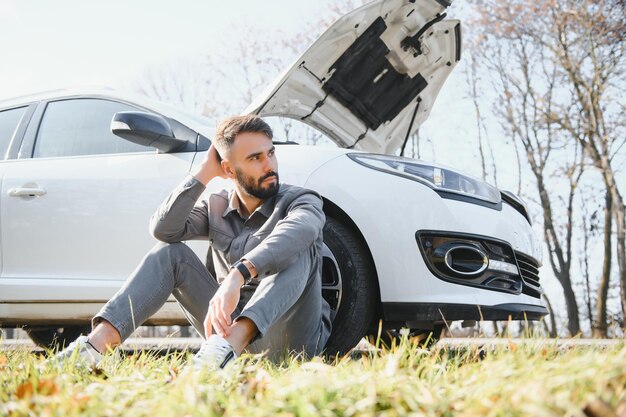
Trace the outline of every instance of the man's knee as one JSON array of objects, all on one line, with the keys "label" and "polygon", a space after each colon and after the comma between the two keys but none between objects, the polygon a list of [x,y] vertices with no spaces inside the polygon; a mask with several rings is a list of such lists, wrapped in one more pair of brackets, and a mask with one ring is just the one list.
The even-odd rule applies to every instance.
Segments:
[{"label": "man's knee", "polygon": [[158,242],[152,249],[148,255],[154,256],[159,258],[164,257],[169,258],[177,258],[192,255],[196,256],[191,249],[185,244],[181,242],[168,243],[164,242]]}]

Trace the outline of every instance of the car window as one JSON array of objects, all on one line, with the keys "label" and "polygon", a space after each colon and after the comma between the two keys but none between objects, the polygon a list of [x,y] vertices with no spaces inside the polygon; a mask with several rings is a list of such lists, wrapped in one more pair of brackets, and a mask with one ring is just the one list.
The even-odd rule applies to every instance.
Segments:
[{"label": "car window", "polygon": [[9,110],[0,111],[0,160],[3,160],[18,125],[28,106],[18,108]]},{"label": "car window", "polygon": [[52,102],[48,103],[37,134],[33,156],[37,158],[48,157],[91,155],[136,152],[156,152],[155,148],[135,144],[113,134],[110,130],[111,119],[116,112],[138,110],[138,109],[122,103],[98,99],[72,99]]}]

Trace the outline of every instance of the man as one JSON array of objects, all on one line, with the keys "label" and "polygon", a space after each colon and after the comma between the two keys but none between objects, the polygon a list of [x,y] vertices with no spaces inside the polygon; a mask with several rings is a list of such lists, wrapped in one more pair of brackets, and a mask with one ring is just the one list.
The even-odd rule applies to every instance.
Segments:
[{"label": "man", "polygon": [[[92,320],[92,332],[87,336],[82,336],[56,356],[63,361],[75,352],[90,365],[96,365],[105,351],[116,347],[163,305],[171,293],[176,298],[190,322],[205,339],[192,362],[199,367],[222,368],[246,348],[252,352],[268,351],[275,361],[292,351],[311,356],[321,352],[330,334],[329,306],[321,296],[321,264],[322,230],[325,220],[320,197],[310,190],[279,183],[272,129],[261,118],[254,116],[238,116],[227,119],[218,126],[213,143],[202,162],[193,173],[168,196],[150,220],[151,232],[160,241],[142,261],[120,290]],[[217,177],[233,179],[234,190],[220,192],[196,203],[210,181]],[[210,243],[206,267],[183,241],[192,239],[208,239]]]}]

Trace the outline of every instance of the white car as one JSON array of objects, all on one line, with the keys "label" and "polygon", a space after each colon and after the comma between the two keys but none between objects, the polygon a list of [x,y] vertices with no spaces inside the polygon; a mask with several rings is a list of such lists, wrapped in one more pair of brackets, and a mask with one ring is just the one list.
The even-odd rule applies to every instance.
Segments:
[{"label": "white car", "polygon": [[[539,283],[540,246],[531,229],[525,205],[518,197],[450,168],[393,155],[427,117],[440,88],[460,58],[460,22],[445,19],[445,0],[378,0],[341,18],[245,112],[293,117],[321,130],[339,146],[335,149],[286,144],[276,145],[281,180],[318,191],[323,197],[327,222],[324,232],[323,292],[334,312],[333,332],[327,348],[330,353],[347,351],[367,334],[376,334],[379,325],[392,337],[400,327],[422,334],[453,320],[539,319],[548,312],[541,299],[542,290]],[[46,346],[76,337],[106,300],[112,296],[155,241],[148,233],[148,220],[158,205],[198,162],[209,147],[213,129],[208,119],[147,100],[105,91],[57,91],[0,102],[0,237],[0,326],[24,326],[35,341]],[[148,324],[188,324],[173,298],[150,320]],[[207,243],[187,242],[203,260],[206,255]],[[231,185],[225,180],[209,184],[208,193]]]}]

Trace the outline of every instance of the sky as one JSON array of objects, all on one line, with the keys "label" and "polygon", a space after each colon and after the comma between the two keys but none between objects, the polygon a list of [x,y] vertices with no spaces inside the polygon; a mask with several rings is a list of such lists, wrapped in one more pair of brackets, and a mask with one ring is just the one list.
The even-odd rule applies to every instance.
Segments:
[{"label": "sky", "polygon": [[208,0],[148,1],[144,0],[126,1],[61,0],[53,2],[38,0],[0,0],[0,99],[12,97],[27,93],[69,86],[92,85],[124,86],[150,68],[203,53],[219,47],[215,40],[232,29],[235,21],[239,27],[249,24],[267,31],[296,29],[299,22],[318,12],[320,1],[302,1],[274,0],[266,2],[255,0],[224,1]]},{"label": "sky", "polygon": [[[241,37],[246,29],[270,38],[278,32],[295,33],[308,21],[316,21],[333,0],[240,0],[236,1],[206,0],[149,1],[145,0],[124,1],[60,0],[52,2],[41,0],[0,0],[0,100],[39,91],[65,87],[95,85],[112,87],[122,90],[136,88],[137,81],[149,71],[207,54],[217,53],[223,49],[220,39]],[[422,135],[433,143],[422,153],[422,158],[460,168],[480,177],[472,102],[464,94],[465,76],[458,66],[444,86],[427,122],[422,127]],[[515,191],[517,184],[515,155],[512,145],[503,137],[493,137],[495,157],[498,161],[498,186]],[[552,279],[544,282],[549,292],[558,297],[559,285]],[[541,237],[541,225],[535,224],[535,231]]]}]

